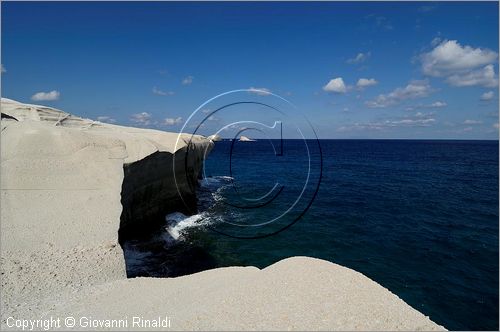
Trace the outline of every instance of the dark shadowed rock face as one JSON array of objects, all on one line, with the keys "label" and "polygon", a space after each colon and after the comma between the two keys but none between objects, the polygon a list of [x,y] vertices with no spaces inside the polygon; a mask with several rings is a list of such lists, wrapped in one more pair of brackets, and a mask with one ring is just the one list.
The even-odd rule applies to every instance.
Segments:
[{"label": "dark shadowed rock face", "polygon": [[121,203],[123,208],[120,220],[120,243],[123,238],[135,237],[150,231],[160,224],[164,223],[166,214],[177,211],[189,215],[197,213],[196,200],[196,191],[206,149],[211,149],[211,145],[190,143],[190,144],[178,150],[173,154],[169,152],[156,152],[138,161],[124,165],[124,177],[121,194]]}]

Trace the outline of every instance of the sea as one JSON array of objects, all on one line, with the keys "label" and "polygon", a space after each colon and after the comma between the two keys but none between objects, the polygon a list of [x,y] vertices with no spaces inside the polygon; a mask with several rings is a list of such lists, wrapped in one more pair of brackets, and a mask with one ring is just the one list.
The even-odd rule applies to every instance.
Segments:
[{"label": "sea", "polygon": [[323,259],[358,271],[385,287],[416,309],[450,330],[499,330],[499,141],[423,140],[273,140],[261,139],[254,142],[218,141],[206,160],[198,188],[198,213],[188,216],[177,212],[167,215],[162,226],[148,235],[128,240],[123,244],[128,276],[176,277],[218,267],[251,265],[263,268],[290,256],[309,256]]}]

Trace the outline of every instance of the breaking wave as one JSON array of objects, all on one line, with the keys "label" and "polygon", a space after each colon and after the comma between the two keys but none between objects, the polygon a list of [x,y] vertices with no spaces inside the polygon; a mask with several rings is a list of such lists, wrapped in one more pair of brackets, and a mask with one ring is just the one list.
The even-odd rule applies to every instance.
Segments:
[{"label": "breaking wave", "polygon": [[223,199],[222,191],[230,184],[233,178],[226,176],[218,176],[214,177],[208,177],[199,181],[198,200],[198,209],[203,212],[189,216],[179,212],[171,213],[165,216],[166,225],[165,230],[168,235],[164,237],[166,242],[184,240],[184,236],[190,229],[203,227],[214,223],[221,222],[223,218],[220,214],[216,214],[217,206]]},{"label": "breaking wave", "polygon": [[206,213],[202,213],[190,216],[187,216],[179,212],[173,212],[175,213],[168,214],[165,219],[168,225],[165,229],[170,236],[175,240],[179,240],[184,232],[189,228],[198,227],[206,225],[210,222],[209,218],[206,218]]}]

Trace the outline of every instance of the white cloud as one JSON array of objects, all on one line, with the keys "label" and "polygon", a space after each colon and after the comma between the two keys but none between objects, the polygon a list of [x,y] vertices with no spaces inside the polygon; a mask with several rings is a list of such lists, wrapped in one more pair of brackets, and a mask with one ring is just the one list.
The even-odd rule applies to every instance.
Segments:
[{"label": "white cloud", "polygon": [[139,125],[146,126],[150,124],[151,124],[151,120],[152,116],[150,113],[145,112],[141,112],[141,113],[132,114],[130,118],[131,122],[132,122]]},{"label": "white cloud", "polygon": [[498,85],[498,78],[495,72],[493,64],[497,61],[498,53],[492,50],[484,48],[474,48],[467,45],[463,46],[455,40],[442,40],[435,38],[431,44],[434,48],[429,52],[420,55],[423,73],[429,76],[446,78],[446,82],[451,85],[459,87],[472,86],[494,87]]},{"label": "white cloud", "polygon": [[372,86],[378,84],[378,81],[373,78],[369,79],[365,78],[360,78],[357,83],[356,85],[358,88],[362,88]]},{"label": "white cloud", "polygon": [[499,123],[494,123],[493,126],[493,128],[499,129]]},{"label": "white cloud", "polygon": [[401,125],[420,126],[427,126],[437,121],[433,118],[427,118],[423,119],[404,119],[400,120],[390,121],[387,123],[393,126],[397,125]]},{"label": "white cloud", "polygon": [[98,115],[97,120],[101,122],[112,123],[116,123],[116,120],[113,118],[109,116],[99,116]]},{"label": "white cloud", "polygon": [[475,125],[482,124],[482,121],[476,120],[472,120],[466,119],[468,120],[465,120],[463,124],[468,125]]},{"label": "white cloud", "polygon": [[442,108],[447,106],[447,103],[442,101],[437,101],[430,104],[420,104],[407,107],[406,106],[406,111],[414,111],[418,109],[427,108]]},{"label": "white cloud", "polygon": [[183,84],[181,85],[188,85],[192,84],[194,77],[192,76],[187,76],[187,77],[183,79],[181,83]]},{"label": "white cloud", "polygon": [[455,40],[444,40],[429,52],[421,55],[422,67],[424,73],[429,76],[442,77],[462,71],[467,71],[479,67],[490,64],[496,61],[498,54],[490,49],[473,48],[467,45],[463,46]]},{"label": "white cloud", "polygon": [[432,117],[435,113],[433,112],[426,113],[418,112],[412,117],[420,119]]},{"label": "white cloud", "polygon": [[455,74],[448,77],[446,81],[451,85],[459,87],[471,86],[475,86],[477,85],[485,87],[496,87],[498,84],[498,79],[496,76],[493,65],[491,64],[483,68],[471,71],[467,73],[461,74]]},{"label": "white cloud", "polygon": [[438,101],[437,101],[429,105],[428,106],[428,107],[433,108],[440,108],[448,106],[446,102]]},{"label": "white cloud", "polygon": [[258,88],[250,87],[248,90],[249,93],[251,93],[259,95],[267,95],[271,94],[271,90],[266,88]]},{"label": "white cloud", "polygon": [[494,93],[493,91],[490,91],[483,93],[480,98],[480,100],[484,101],[488,101],[493,99],[494,97]]},{"label": "white cloud", "polygon": [[163,124],[169,126],[176,125],[182,123],[182,117],[178,117],[176,118],[165,118]]},{"label": "white cloud", "polygon": [[368,53],[359,53],[354,57],[347,60],[346,62],[350,64],[356,64],[364,62],[369,59],[370,55],[371,57],[371,52],[366,52]]},{"label": "white cloud", "polygon": [[60,92],[55,90],[53,90],[49,92],[38,92],[31,96],[31,99],[34,101],[51,101],[58,100],[60,96]]},{"label": "white cloud", "polygon": [[6,72],[7,72],[7,71],[3,64],[0,64],[0,71],[2,74]]},{"label": "white cloud", "polygon": [[395,105],[405,100],[410,99],[420,98],[428,96],[432,91],[431,87],[427,80],[422,80],[418,81],[411,81],[406,87],[402,88],[397,88],[391,92],[387,94],[381,94],[374,99],[365,103],[367,107],[374,108],[382,108],[390,106]]},{"label": "white cloud", "polygon": [[342,126],[336,130],[342,132],[355,131],[372,130],[381,131],[390,129],[394,128],[407,127],[428,127],[437,122],[430,114],[417,113],[414,117],[410,117],[395,119],[391,119],[380,121],[376,121],[364,123],[355,123],[352,125]]},{"label": "white cloud", "polygon": [[165,96],[170,95],[174,95],[174,92],[172,91],[163,91],[157,88],[158,87],[153,87],[152,92],[157,95]]},{"label": "white cloud", "polygon": [[323,90],[328,92],[345,93],[347,90],[346,86],[344,83],[343,79],[340,77],[332,79],[323,87]]}]

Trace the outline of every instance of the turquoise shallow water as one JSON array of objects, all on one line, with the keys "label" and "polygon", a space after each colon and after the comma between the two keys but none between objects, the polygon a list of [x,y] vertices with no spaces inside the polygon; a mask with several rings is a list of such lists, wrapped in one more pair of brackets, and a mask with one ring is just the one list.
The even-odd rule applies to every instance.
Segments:
[{"label": "turquoise shallow water", "polygon": [[[231,142],[219,142],[205,163],[205,178],[199,189],[199,214],[188,219],[181,215],[169,215],[166,226],[145,239],[129,242],[126,254],[129,275],[176,276],[216,267],[234,265],[252,265],[264,267],[286,257],[304,255],[325,259],[359,271],[386,287],[417,309],[449,329],[497,330],[498,323],[498,141],[418,141],[396,140],[320,140],[323,166],[321,184],[315,197],[320,171],[320,150],[315,141],[309,141],[287,140],[283,142],[283,156],[276,156],[268,140],[250,143],[235,143],[231,153]],[[295,221],[307,207],[314,196],[313,204],[296,223],[273,236],[261,237],[278,231]],[[263,226],[251,226],[272,221],[293,205],[302,192],[302,197],[284,217]],[[241,239],[235,237],[260,237],[256,239]],[[274,146],[279,148],[280,141],[273,141]],[[275,191],[267,192],[276,185]]]}]

